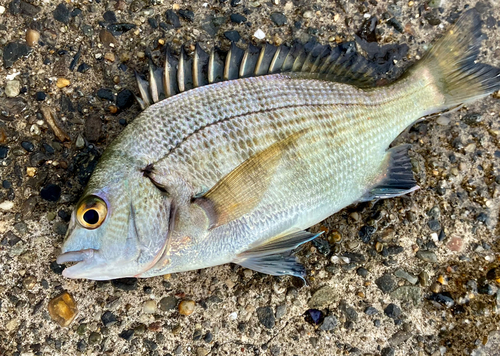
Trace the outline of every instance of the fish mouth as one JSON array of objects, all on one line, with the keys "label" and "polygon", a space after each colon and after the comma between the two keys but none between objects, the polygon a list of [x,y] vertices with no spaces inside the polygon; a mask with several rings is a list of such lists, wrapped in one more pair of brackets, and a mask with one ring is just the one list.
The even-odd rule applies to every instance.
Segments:
[{"label": "fish mouth", "polygon": [[82,278],[81,274],[85,269],[84,267],[92,260],[93,260],[98,251],[99,250],[93,249],[86,249],[82,250],[74,251],[69,251],[61,254],[57,257],[56,262],[60,264],[71,262],[77,262],[76,264],[63,270],[62,275],[68,278]]}]

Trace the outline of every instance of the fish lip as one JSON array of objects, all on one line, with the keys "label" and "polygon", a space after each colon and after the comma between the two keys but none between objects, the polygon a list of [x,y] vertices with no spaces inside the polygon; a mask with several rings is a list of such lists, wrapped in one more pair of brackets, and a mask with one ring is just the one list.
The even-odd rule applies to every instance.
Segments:
[{"label": "fish lip", "polygon": [[98,250],[94,249],[86,249],[82,250],[74,251],[69,251],[61,254],[57,257],[56,262],[59,264],[61,264],[69,262],[83,262],[89,259],[91,259]]}]

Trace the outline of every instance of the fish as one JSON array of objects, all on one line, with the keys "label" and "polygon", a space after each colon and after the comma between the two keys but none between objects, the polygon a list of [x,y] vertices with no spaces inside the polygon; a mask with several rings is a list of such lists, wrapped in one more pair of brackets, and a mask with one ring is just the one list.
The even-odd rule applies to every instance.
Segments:
[{"label": "fish", "polygon": [[360,202],[406,195],[418,189],[408,154],[408,144],[388,148],[399,134],[422,118],[480,99],[500,89],[500,69],[477,61],[482,36],[480,15],[470,8],[421,59],[396,80],[381,86],[370,62],[359,56],[351,56],[348,50],[315,45],[308,48],[302,45],[240,49],[234,45],[224,57],[214,49],[208,55],[197,46],[194,58],[188,58],[183,50],[178,60],[167,53],[164,69],[151,66],[149,83],[137,75],[144,110],[105,150],[72,214],[58,263],[74,263],[63,271],[64,277],[103,280],[127,277],[143,278],[204,268],[230,263],[271,275],[289,275],[303,278],[308,274],[293,251],[320,235],[306,230],[347,206]]}]

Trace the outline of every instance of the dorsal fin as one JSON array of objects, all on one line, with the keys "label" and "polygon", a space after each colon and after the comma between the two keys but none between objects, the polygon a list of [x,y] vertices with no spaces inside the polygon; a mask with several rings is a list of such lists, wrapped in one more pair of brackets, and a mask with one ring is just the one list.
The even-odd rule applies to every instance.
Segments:
[{"label": "dorsal fin", "polygon": [[385,78],[387,71],[387,63],[380,64],[375,61],[371,61],[359,54],[355,42],[345,42],[333,47],[315,42],[309,42],[305,44],[296,42],[291,46],[282,45],[278,47],[268,44],[261,47],[257,47],[251,44],[244,50],[232,43],[229,51],[225,52],[215,47],[207,53],[197,43],[193,55],[188,55],[183,47],[176,58],[167,46],[165,54],[165,65],[158,69],[150,59],[149,83],[142,75],[136,74],[140,95],[138,100],[143,109],[152,104],[162,99],[196,87],[227,80],[280,73],[293,73],[297,77],[332,81],[354,85],[363,88],[373,87],[379,79]]}]

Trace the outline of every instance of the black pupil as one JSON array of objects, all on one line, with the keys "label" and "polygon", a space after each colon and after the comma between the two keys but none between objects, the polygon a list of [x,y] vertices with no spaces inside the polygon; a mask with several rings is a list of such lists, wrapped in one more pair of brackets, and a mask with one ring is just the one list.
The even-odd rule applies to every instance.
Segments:
[{"label": "black pupil", "polygon": [[99,220],[99,215],[97,211],[93,209],[90,209],[86,211],[83,216],[84,221],[89,224],[92,225],[96,224]]}]

